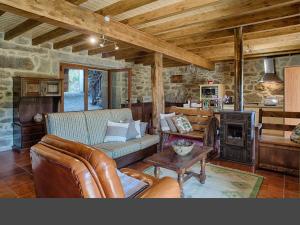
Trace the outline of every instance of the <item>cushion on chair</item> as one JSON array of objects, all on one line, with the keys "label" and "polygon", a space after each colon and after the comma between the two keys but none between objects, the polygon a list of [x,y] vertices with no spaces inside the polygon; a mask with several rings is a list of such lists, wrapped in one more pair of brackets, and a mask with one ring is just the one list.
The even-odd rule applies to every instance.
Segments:
[{"label": "cushion on chair", "polygon": [[85,116],[83,112],[70,112],[68,113],[52,113],[47,115],[48,119],[48,134],[56,135],[56,136],[69,140],[82,143],[85,144],[90,144],[90,139],[89,134],[87,129],[86,120]]},{"label": "cushion on chair", "polygon": [[92,147],[94,147],[100,150],[104,150],[105,153],[113,159],[118,158],[131,153],[141,150],[141,145],[139,141],[137,140],[130,140],[126,142],[110,142],[99,144]]},{"label": "cushion on chair", "polygon": [[192,125],[190,123],[186,116],[176,116],[172,118],[173,121],[176,127],[181,134],[187,133],[193,131]]}]

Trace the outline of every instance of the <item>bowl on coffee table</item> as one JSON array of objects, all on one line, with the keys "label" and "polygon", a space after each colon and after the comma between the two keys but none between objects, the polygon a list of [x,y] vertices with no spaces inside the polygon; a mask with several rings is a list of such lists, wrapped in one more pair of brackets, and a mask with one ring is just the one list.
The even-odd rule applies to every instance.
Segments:
[{"label": "bowl on coffee table", "polygon": [[172,148],[177,154],[181,156],[185,156],[189,154],[193,149],[195,145],[195,143],[191,141],[182,139],[178,140],[177,140],[173,142],[172,143]]}]

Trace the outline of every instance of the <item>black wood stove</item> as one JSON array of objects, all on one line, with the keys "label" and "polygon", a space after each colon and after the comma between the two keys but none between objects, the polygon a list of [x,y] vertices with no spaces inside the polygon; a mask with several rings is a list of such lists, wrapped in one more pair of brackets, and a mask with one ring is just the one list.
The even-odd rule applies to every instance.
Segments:
[{"label": "black wood stove", "polygon": [[249,164],[253,164],[255,159],[255,123],[255,112],[249,111],[222,111],[220,114],[221,125],[220,126],[220,158],[223,159]]}]

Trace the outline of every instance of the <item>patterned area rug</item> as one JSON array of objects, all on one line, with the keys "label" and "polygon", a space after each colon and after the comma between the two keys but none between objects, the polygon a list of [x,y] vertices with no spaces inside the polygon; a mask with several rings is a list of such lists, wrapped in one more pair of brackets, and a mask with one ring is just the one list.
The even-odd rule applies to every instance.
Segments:
[{"label": "patterned area rug", "polygon": [[[206,164],[206,179],[205,184],[201,184],[197,179],[192,177],[184,183],[184,194],[185,198],[256,198],[264,177],[257,175],[237,170],[214,165],[210,164]],[[173,171],[167,169],[161,168],[160,171],[160,177],[169,176],[177,179],[177,174]],[[196,163],[190,170],[194,172],[199,173],[200,169],[200,165]],[[154,167],[150,167],[145,170],[145,173],[152,175],[154,174]]]}]

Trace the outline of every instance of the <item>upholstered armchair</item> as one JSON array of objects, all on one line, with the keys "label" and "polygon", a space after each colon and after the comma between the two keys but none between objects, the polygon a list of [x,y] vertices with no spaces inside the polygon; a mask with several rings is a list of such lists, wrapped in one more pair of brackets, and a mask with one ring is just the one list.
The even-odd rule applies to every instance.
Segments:
[{"label": "upholstered armchair", "polygon": [[[124,188],[118,175],[115,161],[102,152],[86,145],[65,140],[52,135],[46,135],[39,143],[32,147],[30,152],[31,156],[34,181],[36,193],[37,197],[48,198],[125,198]],[[125,168],[120,171],[127,175],[143,181],[148,184],[147,188],[138,194],[135,198],[178,198],[180,194],[178,183],[174,179],[167,177],[161,179],[157,179],[149,175],[131,169]]]}]

